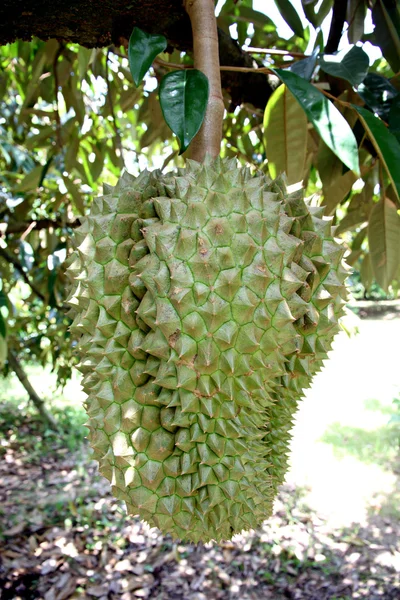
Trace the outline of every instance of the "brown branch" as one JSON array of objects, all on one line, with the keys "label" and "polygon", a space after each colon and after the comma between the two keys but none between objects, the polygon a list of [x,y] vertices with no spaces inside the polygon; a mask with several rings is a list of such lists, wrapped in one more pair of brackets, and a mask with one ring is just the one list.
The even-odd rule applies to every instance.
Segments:
[{"label": "brown branch", "polygon": [[[220,71],[232,72],[247,73],[258,73],[273,74],[273,72],[270,68],[266,67],[261,67],[257,68],[253,67],[246,67],[226,66],[222,65],[218,67]],[[179,63],[173,63],[157,58],[154,62],[158,65],[173,69],[190,69],[197,68],[193,65],[186,65]]]},{"label": "brown branch", "polygon": [[7,228],[5,234],[25,233],[29,229],[41,230],[43,229],[67,227],[71,228],[75,228],[80,226],[80,222],[78,218],[73,221],[68,222],[64,222],[60,220],[44,219],[28,222],[22,222],[8,223]]},{"label": "brown branch", "polygon": [[333,7],[333,11],[331,24],[327,43],[324,50],[326,54],[331,54],[337,51],[343,32],[345,20],[346,20],[347,0],[334,0]]},{"label": "brown branch", "polygon": [[241,48],[246,52],[252,54],[264,54],[282,56],[291,56],[301,58],[306,58],[309,56],[300,52],[284,50],[276,49],[267,49],[251,47],[245,47]]},{"label": "brown branch", "polygon": [[193,38],[194,66],[207,76],[209,84],[209,96],[206,113],[202,126],[191,144],[191,157],[200,162],[204,160],[207,153],[215,158],[219,155],[222,138],[222,126],[224,111],[224,105],[221,86],[221,78],[219,66],[219,55],[218,36],[214,5],[214,0],[185,0],[184,5],[191,22]]},{"label": "brown branch", "polygon": [[10,367],[14,372],[28,394],[30,399],[40,415],[43,421],[52,429],[57,431],[58,427],[56,422],[51,414],[46,409],[43,399],[39,397],[39,396],[32,386],[18,358],[10,349],[8,352],[8,362]]},{"label": "brown branch", "polygon": [[13,265],[16,270],[20,273],[23,279],[30,287],[37,297],[41,299],[44,302],[46,302],[45,296],[36,287],[32,282],[30,278],[25,271],[23,267],[14,255],[6,250],[5,248],[0,247],[0,257],[4,258],[8,262]]}]

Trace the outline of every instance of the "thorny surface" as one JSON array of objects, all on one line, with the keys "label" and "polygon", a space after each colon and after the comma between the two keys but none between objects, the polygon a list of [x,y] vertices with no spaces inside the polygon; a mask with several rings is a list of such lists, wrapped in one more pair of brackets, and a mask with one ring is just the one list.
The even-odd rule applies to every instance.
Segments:
[{"label": "thorny surface", "polygon": [[[89,459],[86,445],[72,453],[56,444],[36,453],[6,432],[0,465],[0,517],[2,528],[0,539],[0,596],[3,600],[28,599],[60,600],[71,598],[129,599],[142,598],[169,600],[269,599],[346,600],[350,598],[394,600],[399,598],[400,572],[399,526],[395,518],[373,515],[366,526],[357,525],[345,531],[331,531],[321,517],[311,512],[304,504],[301,491],[286,486],[281,491],[273,517],[258,530],[235,537],[233,541],[221,544],[191,545],[178,543],[141,523],[138,519],[125,516],[123,506],[110,496],[108,483],[98,475],[96,464]],[[35,422],[28,423],[20,434],[27,441],[34,433]]]}]

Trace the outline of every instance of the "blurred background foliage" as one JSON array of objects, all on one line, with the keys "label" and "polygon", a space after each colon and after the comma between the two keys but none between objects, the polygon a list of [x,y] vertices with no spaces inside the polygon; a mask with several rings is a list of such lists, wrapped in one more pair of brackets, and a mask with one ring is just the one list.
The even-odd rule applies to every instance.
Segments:
[{"label": "blurred background foliage", "polygon": [[[0,362],[10,369],[8,356],[52,366],[62,386],[68,381],[75,360],[66,307],[67,285],[64,264],[72,249],[72,235],[81,215],[88,213],[93,197],[102,193],[103,183],[114,185],[124,167],[135,175],[146,167],[167,170],[184,165],[177,142],[162,117],[158,99],[158,82],[169,69],[165,63],[191,63],[192,56],[171,47],[155,62],[149,75],[137,90],[133,83],[124,46],[90,50],[68,42],[34,39],[30,42],[18,41],[0,49]],[[300,16],[289,1],[276,0],[277,9],[292,31],[290,39],[282,39],[272,18],[254,8],[252,0],[218,2],[218,26],[254,57],[254,68],[268,66],[292,69],[328,93],[352,128],[359,145],[361,177],[357,179],[326,146],[310,123],[299,119],[299,135],[304,135],[302,173],[307,196],[313,195],[313,203],[324,204],[338,225],[337,232],[348,248],[348,262],[353,266],[352,289],[356,298],[396,298],[399,278],[400,225],[398,193],[388,176],[380,146],[383,142],[367,133],[350,104],[363,106],[381,118],[398,141],[400,165],[400,14],[395,0],[347,1],[347,9],[339,28],[332,18],[332,0],[302,2],[304,12]],[[226,110],[222,156],[236,156],[240,162],[266,171],[279,168],[279,159],[273,155],[282,144],[287,146],[291,165],[299,161],[298,153],[290,154],[292,126],[288,132],[285,113],[273,113],[275,91],[266,105],[275,126],[270,138],[263,109],[233,101],[227,88],[224,92]],[[382,51],[356,88],[347,80],[322,69],[323,54],[335,53],[344,38],[347,50],[354,44]],[[280,86],[277,76],[267,75],[272,91]],[[373,23],[372,32],[363,29],[368,20]]]}]

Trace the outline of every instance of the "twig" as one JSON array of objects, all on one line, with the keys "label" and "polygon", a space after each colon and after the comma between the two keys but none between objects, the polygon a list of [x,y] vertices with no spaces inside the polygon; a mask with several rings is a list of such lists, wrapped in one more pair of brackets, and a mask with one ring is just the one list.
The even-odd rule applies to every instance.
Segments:
[{"label": "twig", "polygon": [[[219,66],[220,71],[225,71],[240,72],[247,73],[245,72],[261,73],[272,74],[273,72],[270,68],[264,67],[257,68],[251,67],[245,67],[223,66]],[[154,62],[159,65],[167,68],[178,69],[191,69],[195,68],[194,65],[185,65],[178,63],[173,63],[165,61],[161,59],[157,58]]]},{"label": "twig", "polygon": [[10,349],[8,352],[8,361],[10,367],[15,373],[28,394],[30,399],[34,405],[44,422],[52,429],[56,431],[58,430],[57,424],[52,415],[47,411],[43,400],[39,396],[32,386],[18,358]]},{"label": "twig", "polygon": [[109,47],[107,50],[105,71],[107,88],[107,97],[109,102],[110,110],[113,122],[116,139],[116,144],[118,149],[123,159],[123,152],[121,138],[119,129],[116,117],[115,112],[110,83],[109,76],[109,66],[108,68],[109,55],[111,51]]},{"label": "twig", "polygon": [[74,221],[65,222],[65,223],[60,220],[42,219],[37,221],[27,222],[22,222],[8,223],[5,235],[19,233],[23,232],[23,235],[27,235],[28,230],[32,230],[33,229],[37,230],[48,229],[52,227],[55,228],[65,227],[74,228],[79,227],[80,223],[79,219],[75,219]]},{"label": "twig", "polygon": [[325,90],[320,88],[318,88],[323,94],[334,101],[335,101],[346,107],[350,108],[352,107],[351,103],[347,102],[336,97]]},{"label": "twig", "polygon": [[128,58],[127,54],[123,54],[117,50],[116,50],[114,46],[110,46],[109,49],[111,53],[122,58],[128,59]]},{"label": "twig", "polygon": [[32,282],[30,278],[24,270],[24,268],[13,254],[9,252],[4,248],[0,247],[0,257],[2,257],[7,261],[13,265],[15,269],[19,272],[24,280],[29,286],[38,298],[39,298],[44,302],[46,301],[45,297],[36,287]]},{"label": "twig", "polygon": [[301,58],[306,58],[309,56],[300,52],[284,50],[274,49],[262,49],[264,48],[247,47],[245,46],[241,48],[248,53],[259,54],[264,54],[282,56],[291,56]]}]

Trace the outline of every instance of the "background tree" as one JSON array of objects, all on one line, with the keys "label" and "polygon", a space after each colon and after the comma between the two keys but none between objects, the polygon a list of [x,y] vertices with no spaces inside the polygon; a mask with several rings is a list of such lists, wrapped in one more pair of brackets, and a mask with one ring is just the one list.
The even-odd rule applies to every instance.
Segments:
[{"label": "background tree", "polygon": [[[192,66],[190,22],[179,0],[161,0],[151,6],[143,0],[114,2],[112,8],[100,2],[39,3],[28,0],[18,4],[5,0],[0,10],[0,77],[0,213],[2,218],[0,248],[0,353],[7,368],[13,368],[13,356],[52,364],[62,385],[69,379],[74,358],[65,303],[66,294],[65,261],[71,251],[71,233],[104,183],[113,185],[124,167],[136,174],[146,166],[167,169],[184,165],[178,142],[164,120],[158,99],[159,83],[167,72]],[[315,194],[313,202],[323,204],[339,225],[337,232],[349,247],[348,262],[357,270],[366,293],[377,284],[386,292],[395,293],[399,280],[400,230],[399,203],[400,117],[400,14],[396,0],[304,0],[300,12],[287,0],[275,0],[278,9],[294,34],[288,41],[279,37],[275,23],[265,14],[254,9],[252,0],[218,2],[221,73],[226,111],[222,154],[268,172],[273,177],[285,169],[290,185],[303,180],[307,195]],[[127,56],[128,40],[133,26],[167,37],[167,51],[158,56],[144,82],[135,88]],[[370,65],[362,45],[367,41],[381,49],[383,56]],[[372,18],[373,33],[363,33],[366,14]],[[337,52],[346,35],[351,45]]]}]

